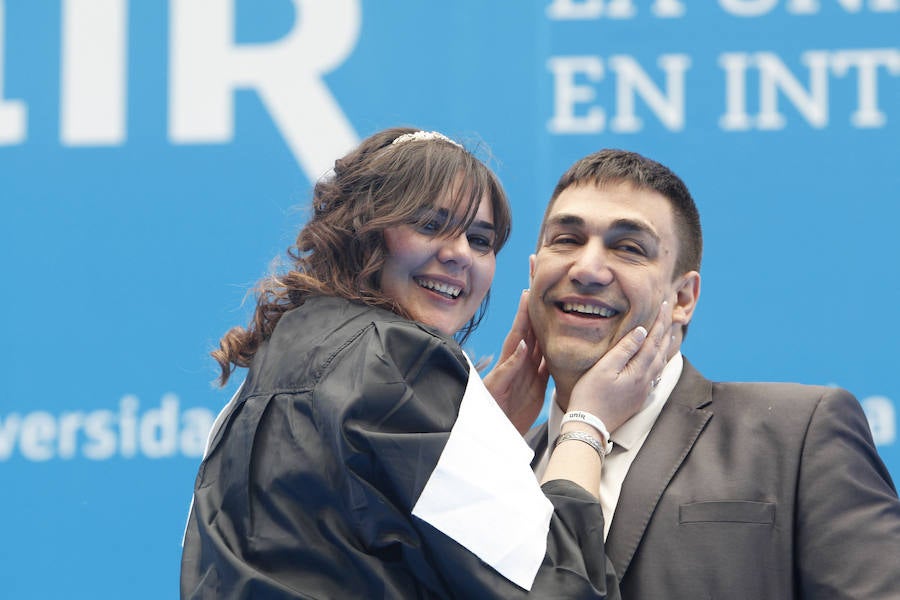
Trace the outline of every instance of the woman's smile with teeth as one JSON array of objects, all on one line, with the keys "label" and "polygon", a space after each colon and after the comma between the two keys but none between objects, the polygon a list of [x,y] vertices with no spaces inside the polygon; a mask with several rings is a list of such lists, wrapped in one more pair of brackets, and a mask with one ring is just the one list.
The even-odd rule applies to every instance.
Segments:
[{"label": "woman's smile with teeth", "polygon": [[429,279],[422,279],[416,278],[415,280],[419,286],[434,291],[451,298],[457,298],[463,289],[461,287],[448,284]]},{"label": "woman's smile with teeth", "polygon": [[561,304],[562,311],[568,313],[577,313],[587,315],[603,317],[611,317],[618,313],[616,310],[598,305],[582,304],[566,302]]}]

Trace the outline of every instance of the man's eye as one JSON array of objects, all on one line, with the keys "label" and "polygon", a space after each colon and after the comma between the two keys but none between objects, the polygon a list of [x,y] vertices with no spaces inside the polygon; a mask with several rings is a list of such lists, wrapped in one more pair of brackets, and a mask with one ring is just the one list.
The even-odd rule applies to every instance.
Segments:
[{"label": "man's eye", "polygon": [[632,243],[620,243],[616,248],[627,253],[636,254],[642,256],[646,255],[646,253],[642,247],[636,244]]},{"label": "man's eye", "polygon": [[577,244],[579,239],[574,236],[570,235],[558,235],[551,238],[549,242],[551,244]]}]

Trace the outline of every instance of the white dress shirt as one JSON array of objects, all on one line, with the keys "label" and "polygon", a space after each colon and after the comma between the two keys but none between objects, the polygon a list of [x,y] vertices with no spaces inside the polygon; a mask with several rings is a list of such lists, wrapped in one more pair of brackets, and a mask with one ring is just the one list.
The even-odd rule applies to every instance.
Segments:
[{"label": "white dress shirt", "polygon": [[[623,482],[631,465],[653,426],[671,392],[679,380],[683,366],[683,358],[680,352],[672,357],[663,370],[660,383],[651,391],[641,410],[611,433],[613,449],[603,462],[599,495],[604,517],[604,539],[608,534]],[[538,480],[542,478],[554,443],[559,434],[564,411],[558,406],[554,392],[548,420],[548,443],[547,450],[535,470]]]}]

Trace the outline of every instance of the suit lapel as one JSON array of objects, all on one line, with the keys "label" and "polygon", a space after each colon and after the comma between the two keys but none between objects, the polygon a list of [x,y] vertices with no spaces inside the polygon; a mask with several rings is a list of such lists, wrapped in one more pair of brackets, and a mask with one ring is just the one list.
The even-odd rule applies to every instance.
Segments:
[{"label": "suit lapel", "polygon": [[670,481],[690,451],[712,414],[710,409],[703,410],[711,401],[711,383],[704,378],[685,360],[682,374],[627,474],[621,492],[606,543],[607,553],[620,580],[623,578],[659,500]]}]

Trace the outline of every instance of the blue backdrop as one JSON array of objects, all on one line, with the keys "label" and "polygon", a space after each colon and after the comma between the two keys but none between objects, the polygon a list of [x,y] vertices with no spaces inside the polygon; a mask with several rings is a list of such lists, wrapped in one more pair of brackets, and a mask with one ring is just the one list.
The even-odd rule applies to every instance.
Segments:
[{"label": "blue backdrop", "polygon": [[233,389],[216,390],[210,350],[227,327],[245,323],[253,304],[244,295],[290,243],[303,219],[310,183],[361,138],[388,125],[414,125],[487,146],[514,205],[514,236],[500,257],[490,314],[468,347],[476,357],[498,351],[526,274],[541,214],[558,175],[574,160],[603,146],[637,150],[670,166],[686,180],[701,209],[706,235],[703,293],[684,353],[712,379],[785,380],[846,386],[864,403],[882,457],[900,480],[897,426],[900,281],[897,240],[900,132],[900,0],[674,0],[460,0],[440,3],[348,0],[0,0],[0,251],[3,257],[4,389],[0,398],[0,500],[4,543],[0,545],[0,595],[12,598],[176,598],[181,535],[206,431]]}]

